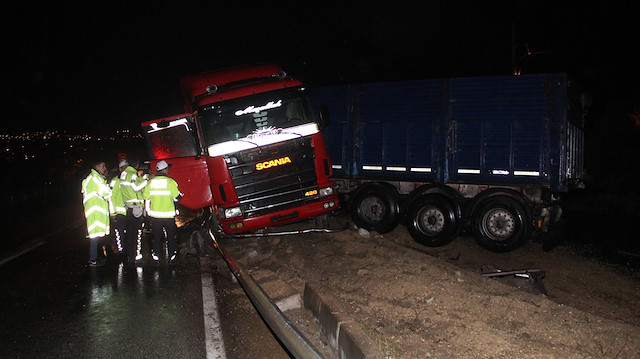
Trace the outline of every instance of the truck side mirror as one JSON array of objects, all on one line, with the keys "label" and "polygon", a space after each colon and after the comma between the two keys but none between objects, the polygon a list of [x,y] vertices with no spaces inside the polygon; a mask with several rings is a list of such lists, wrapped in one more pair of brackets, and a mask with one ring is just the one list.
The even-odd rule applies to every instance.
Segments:
[{"label": "truck side mirror", "polygon": [[330,122],[330,117],[328,109],[326,105],[321,105],[318,112],[320,125],[321,129],[322,129],[330,125],[331,121]]}]

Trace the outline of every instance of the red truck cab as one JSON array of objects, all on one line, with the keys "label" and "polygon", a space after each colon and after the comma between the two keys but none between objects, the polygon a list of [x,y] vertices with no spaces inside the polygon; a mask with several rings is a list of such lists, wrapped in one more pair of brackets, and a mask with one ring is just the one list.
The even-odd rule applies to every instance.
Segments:
[{"label": "red truck cab", "polygon": [[185,114],[153,120],[142,124],[153,166],[159,160],[165,160],[172,165],[171,174],[184,194],[181,204],[188,208],[195,209],[211,206],[225,233],[232,234],[281,225],[330,214],[339,208],[339,200],[331,176],[332,168],[321,131],[323,124],[315,117],[305,86],[299,81],[285,74],[279,66],[271,64],[260,64],[206,72],[182,78],[181,88],[185,101]]}]

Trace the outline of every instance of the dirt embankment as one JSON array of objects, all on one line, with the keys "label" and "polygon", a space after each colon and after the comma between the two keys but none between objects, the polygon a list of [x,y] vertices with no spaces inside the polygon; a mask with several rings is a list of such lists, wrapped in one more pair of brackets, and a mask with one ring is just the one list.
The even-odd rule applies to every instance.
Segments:
[{"label": "dirt embankment", "polygon": [[[438,248],[426,248],[415,243],[402,225],[395,230],[382,236],[372,232],[367,238],[353,228],[335,234],[318,234],[239,240],[232,243],[244,250],[254,249],[258,255],[251,260],[250,266],[269,269],[302,293],[305,282],[315,282],[330,292],[349,314],[380,347],[388,358],[640,358],[640,282],[634,272],[626,272],[578,254],[569,246],[561,246],[545,253],[538,244],[530,242],[514,252],[498,254],[481,249],[470,237],[461,237],[449,245]],[[502,269],[543,269],[546,275],[543,282],[549,295],[534,294],[480,275],[480,267],[487,264]]]}]

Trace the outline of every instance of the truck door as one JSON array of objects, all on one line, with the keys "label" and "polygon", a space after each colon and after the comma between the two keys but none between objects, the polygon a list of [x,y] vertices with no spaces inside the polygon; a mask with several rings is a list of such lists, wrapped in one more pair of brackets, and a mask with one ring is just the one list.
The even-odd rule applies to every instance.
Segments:
[{"label": "truck door", "polygon": [[179,204],[191,209],[203,208],[214,204],[210,187],[210,183],[206,161],[200,156],[201,151],[193,117],[189,113],[150,121],[142,124],[151,162],[151,172],[155,174],[155,164],[160,160],[166,160],[171,166],[169,176],[176,180],[180,190],[184,195]]}]

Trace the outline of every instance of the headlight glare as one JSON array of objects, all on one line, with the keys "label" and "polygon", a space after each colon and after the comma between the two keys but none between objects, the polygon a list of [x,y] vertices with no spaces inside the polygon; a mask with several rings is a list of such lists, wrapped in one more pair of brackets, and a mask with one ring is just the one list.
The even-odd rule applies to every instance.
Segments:
[{"label": "headlight glare", "polygon": [[333,191],[333,187],[326,187],[319,190],[319,197],[325,197],[330,196],[334,193]]},{"label": "headlight glare", "polygon": [[224,218],[230,218],[237,217],[242,215],[242,212],[240,207],[233,207],[229,208],[225,208],[223,212],[224,216]]}]

